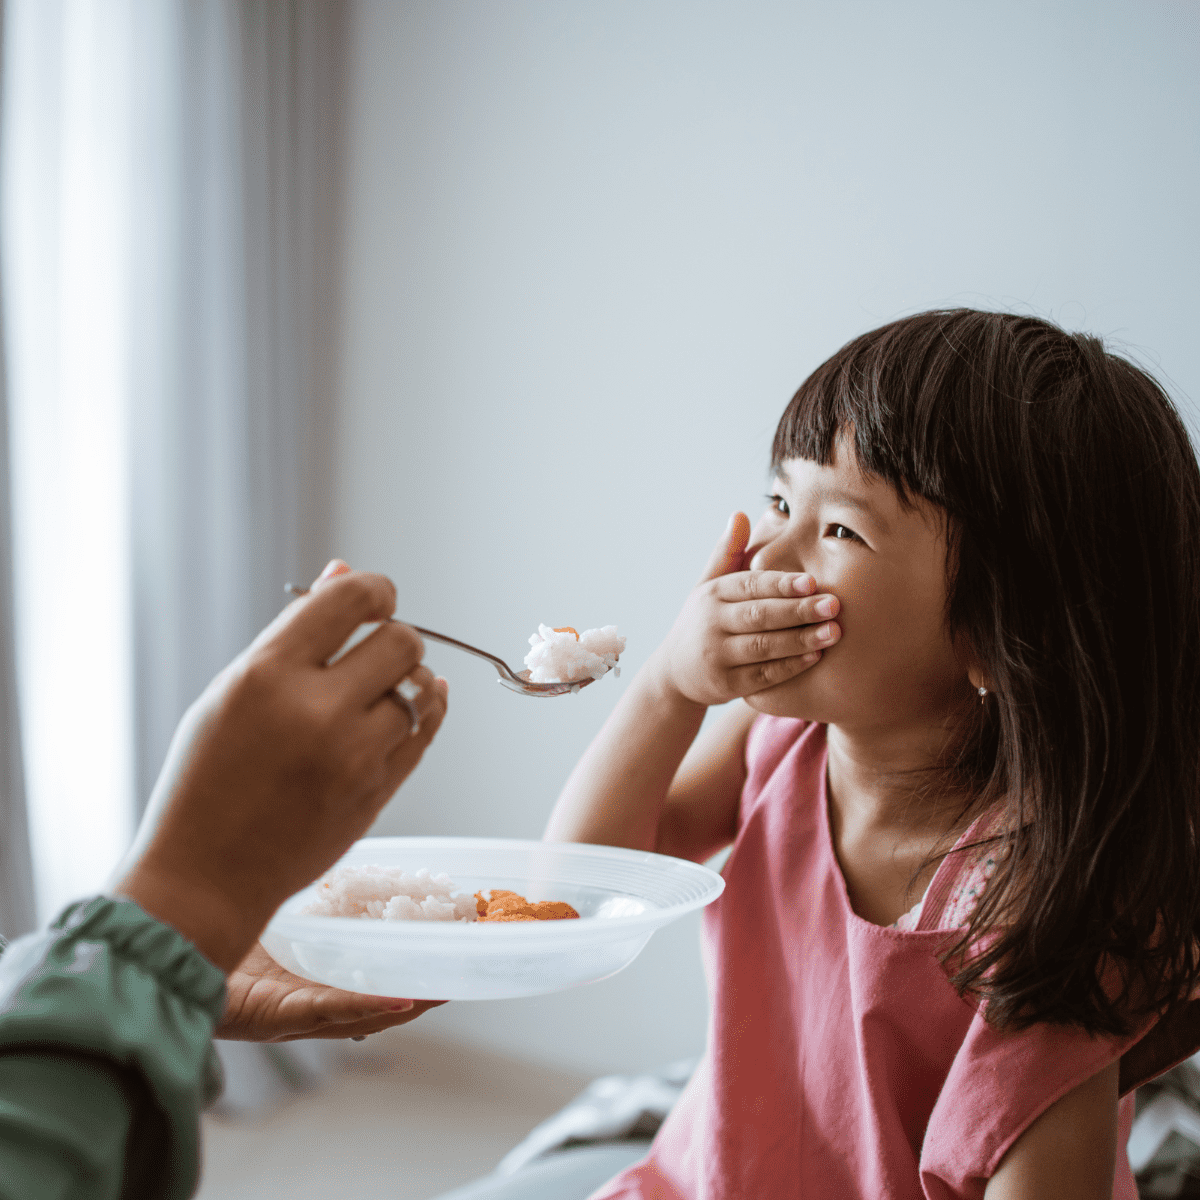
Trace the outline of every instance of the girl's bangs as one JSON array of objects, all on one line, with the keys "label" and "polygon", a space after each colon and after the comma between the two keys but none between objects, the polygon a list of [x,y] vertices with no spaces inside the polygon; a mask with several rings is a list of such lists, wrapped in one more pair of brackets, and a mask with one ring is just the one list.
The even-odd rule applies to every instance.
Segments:
[{"label": "girl's bangs", "polygon": [[940,481],[944,476],[941,450],[928,427],[920,426],[938,404],[930,390],[926,372],[915,373],[911,368],[913,348],[909,338],[897,337],[896,327],[886,327],[855,339],[814,371],[797,390],[777,425],[771,452],[772,471],[788,459],[802,459],[828,466],[833,460],[838,439],[848,435],[860,469],[889,483],[907,506],[918,495],[946,508]]}]

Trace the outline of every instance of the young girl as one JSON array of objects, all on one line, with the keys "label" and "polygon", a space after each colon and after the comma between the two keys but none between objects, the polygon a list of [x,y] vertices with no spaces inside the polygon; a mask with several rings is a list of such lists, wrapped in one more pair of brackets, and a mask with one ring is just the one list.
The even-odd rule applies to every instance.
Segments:
[{"label": "young girl", "polygon": [[[1136,1198],[1125,1149],[1135,1087],[1200,1046],[1200,1006],[1189,1003],[1200,977],[1200,478],[1182,421],[1156,382],[1091,339],[1030,318],[958,309],[906,318],[852,341],[805,381],[781,418],[773,444],[774,493],[757,527],[735,513],[704,578],[569,780],[550,821],[547,838],[629,846],[702,861],[732,841],[724,896],[705,912],[704,940],[714,1003],[709,1053],[645,1159],[596,1194],[603,1198],[766,1200],[773,1198]],[[697,740],[706,706],[737,701]]]}]

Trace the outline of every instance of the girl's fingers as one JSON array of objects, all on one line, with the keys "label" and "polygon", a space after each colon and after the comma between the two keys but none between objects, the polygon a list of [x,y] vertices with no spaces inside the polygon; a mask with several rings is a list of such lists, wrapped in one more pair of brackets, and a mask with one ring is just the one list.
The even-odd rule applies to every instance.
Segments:
[{"label": "girl's fingers", "polygon": [[836,621],[828,621],[820,624],[769,632],[733,636],[728,638],[722,650],[727,661],[738,666],[759,664],[776,660],[790,659],[829,648],[840,639],[841,631]]},{"label": "girl's fingers", "polygon": [[351,571],[327,578],[316,588],[285,611],[286,622],[275,632],[271,640],[284,655],[315,665],[327,663],[361,624],[387,620],[395,611],[396,594],[393,584],[385,576],[364,572]]},{"label": "girl's fingers", "polygon": [[720,627],[727,633],[736,634],[789,629],[801,626],[819,625],[837,616],[840,611],[840,603],[836,597],[823,593],[799,599],[768,598],[722,604],[719,610]]},{"label": "girl's fingers", "polygon": [[791,680],[810,668],[820,660],[822,652],[818,651],[803,655],[761,662],[737,668],[729,672],[729,680],[737,695],[748,696]]},{"label": "girl's fingers", "polygon": [[722,536],[710,558],[700,582],[708,581],[731,572],[744,570],[744,553],[749,541],[751,530],[749,518],[743,512],[736,512],[731,516]]},{"label": "girl's fingers", "polygon": [[799,597],[811,595],[815,590],[815,581],[812,575],[806,572],[740,571],[725,576],[717,580],[714,586],[716,598],[728,602],[751,601],[782,598],[794,601]]},{"label": "girl's fingers", "polygon": [[424,645],[421,638],[410,626],[394,621],[385,621],[330,666],[329,670],[361,701],[368,704],[386,695],[411,673],[423,657]]}]

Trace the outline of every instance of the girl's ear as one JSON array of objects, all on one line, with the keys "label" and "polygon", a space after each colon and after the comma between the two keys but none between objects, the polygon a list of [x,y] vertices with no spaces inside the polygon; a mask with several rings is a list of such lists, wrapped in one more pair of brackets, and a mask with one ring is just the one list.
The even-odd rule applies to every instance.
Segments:
[{"label": "girl's ear", "polygon": [[995,690],[989,675],[976,665],[971,665],[968,669],[968,678],[973,688],[977,691],[982,687],[989,693]]},{"label": "girl's ear", "polygon": [[966,669],[972,688],[977,691],[981,688],[985,688],[989,691],[996,691],[991,681],[991,674],[981,666],[970,639],[961,630],[949,636],[953,644],[955,657]]},{"label": "girl's ear", "polygon": [[968,640],[961,634],[954,638],[955,650],[960,662],[966,666],[968,679],[972,687],[977,691],[982,687],[990,693],[995,690],[989,673],[980,665],[975,653]]}]

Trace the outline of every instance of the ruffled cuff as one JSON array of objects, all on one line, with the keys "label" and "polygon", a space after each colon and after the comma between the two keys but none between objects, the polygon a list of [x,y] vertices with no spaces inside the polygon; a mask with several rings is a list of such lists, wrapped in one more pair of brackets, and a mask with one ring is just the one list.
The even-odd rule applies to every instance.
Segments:
[{"label": "ruffled cuff", "polygon": [[199,1173],[198,1112],[220,1093],[221,1075],[211,1038],[225,1004],[225,975],[176,930],[154,919],[131,900],[96,897],[70,905],[50,928],[15,940],[0,957],[0,1053],[26,1053],[38,1047],[103,1056],[142,1075],[170,1130],[170,1144],[162,1149],[171,1161],[166,1176],[181,1186],[180,1196],[190,1195]]}]

